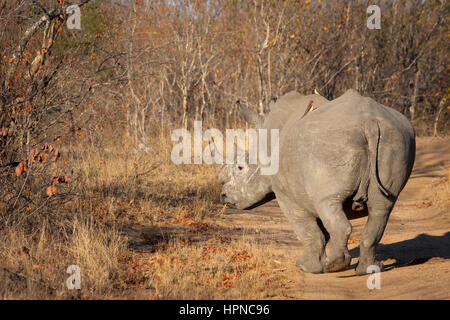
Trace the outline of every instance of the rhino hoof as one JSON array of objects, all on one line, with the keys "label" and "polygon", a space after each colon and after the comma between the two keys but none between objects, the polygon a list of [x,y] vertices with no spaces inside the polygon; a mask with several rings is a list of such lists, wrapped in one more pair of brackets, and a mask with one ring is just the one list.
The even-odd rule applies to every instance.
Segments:
[{"label": "rhino hoof", "polygon": [[319,259],[314,258],[310,256],[306,256],[302,255],[297,260],[296,264],[303,272],[312,273],[322,273],[323,271],[323,267]]},{"label": "rhino hoof", "polygon": [[333,259],[328,258],[328,256],[325,260],[324,267],[324,272],[335,272],[344,270],[348,268],[350,264],[351,260],[351,256],[347,253],[343,253],[340,257]]},{"label": "rhino hoof", "polygon": [[[379,270],[381,273],[384,269],[384,265],[379,261],[374,261],[371,263],[362,263],[359,261],[358,261],[355,271],[356,275],[360,275],[359,276],[368,274]],[[370,269],[368,268],[372,266],[374,266],[378,267],[378,270],[376,268]]]}]

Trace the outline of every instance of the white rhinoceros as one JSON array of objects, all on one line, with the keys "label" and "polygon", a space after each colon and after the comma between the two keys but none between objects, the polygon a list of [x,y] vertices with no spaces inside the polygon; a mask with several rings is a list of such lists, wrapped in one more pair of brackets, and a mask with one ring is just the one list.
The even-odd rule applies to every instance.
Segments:
[{"label": "white rhinoceros", "polygon": [[[360,243],[360,258],[355,273],[366,274],[369,266],[376,265],[382,268],[382,264],[375,260],[375,249],[383,234],[390,214],[398,196],[409,178],[415,158],[415,132],[408,119],[395,110],[380,104],[370,98],[364,97],[354,90],[350,90],[332,102],[318,95],[305,96],[295,92],[288,93],[272,104],[270,114],[263,116],[241,105],[240,108],[247,122],[259,127],[270,129],[279,129],[279,171],[274,175],[260,175],[261,165],[223,165],[218,175],[222,184],[221,201],[241,209],[254,207],[275,196],[282,210],[292,225],[294,231],[304,245],[304,251],[296,263],[303,271],[316,273],[340,271],[349,267],[351,258],[347,246],[352,227],[348,219],[358,211],[369,216]],[[329,253],[324,251],[329,241]]]}]

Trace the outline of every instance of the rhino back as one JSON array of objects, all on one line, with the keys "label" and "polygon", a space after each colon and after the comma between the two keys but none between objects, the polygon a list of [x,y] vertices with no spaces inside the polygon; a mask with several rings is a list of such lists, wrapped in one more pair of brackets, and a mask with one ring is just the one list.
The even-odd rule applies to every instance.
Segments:
[{"label": "rhino back", "polygon": [[313,101],[314,108],[318,108],[330,101],[320,95],[303,95],[295,91],[291,91],[279,98],[272,107],[270,113],[266,117],[264,124],[264,127],[270,129],[278,129],[282,130],[288,122],[295,121],[295,119],[300,119],[305,113],[311,101]]},{"label": "rhino back", "polygon": [[[303,117],[293,119],[287,122],[280,135],[280,166],[279,173],[274,182],[275,188],[283,191],[298,199],[307,207],[310,202],[311,194],[315,192],[324,192],[328,189],[341,188],[340,192],[351,194],[357,190],[362,175],[365,171],[368,159],[367,142],[365,134],[365,125],[367,121],[376,119],[380,129],[380,150],[382,154],[380,158],[380,178],[383,183],[399,192],[405,184],[413,165],[415,148],[414,143],[414,131],[408,120],[402,115],[393,109],[382,105],[370,98],[361,97],[356,91],[350,90],[340,97],[323,105],[319,108]],[[324,183],[320,186],[320,180],[323,176]],[[317,182],[314,186],[311,180]]]},{"label": "rhino back", "polygon": [[[330,132],[337,131],[341,131],[348,135],[348,130],[359,129],[368,119],[375,119],[379,121],[381,125],[390,126],[396,131],[408,138],[414,135],[414,130],[408,119],[403,115],[394,109],[383,105],[377,102],[371,98],[362,96],[354,90],[348,90],[345,94],[334,100],[321,104],[321,107],[309,113],[303,117],[291,119],[294,120],[286,122],[286,128],[289,127],[287,134],[297,134],[296,131],[300,134],[306,134],[311,133],[315,136],[322,134],[329,136]],[[339,132],[334,133],[339,134]]]}]

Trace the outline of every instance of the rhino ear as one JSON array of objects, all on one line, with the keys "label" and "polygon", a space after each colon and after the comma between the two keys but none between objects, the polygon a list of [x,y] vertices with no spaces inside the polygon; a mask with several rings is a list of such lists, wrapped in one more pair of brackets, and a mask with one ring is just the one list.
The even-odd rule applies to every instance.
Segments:
[{"label": "rhino ear", "polygon": [[253,125],[257,128],[262,128],[264,121],[265,117],[250,109],[244,105],[238,100],[237,103],[238,106],[245,119],[249,124]]},{"label": "rhino ear", "polygon": [[273,97],[270,102],[269,105],[270,110],[273,111],[275,109],[275,105],[277,101],[277,97]]}]

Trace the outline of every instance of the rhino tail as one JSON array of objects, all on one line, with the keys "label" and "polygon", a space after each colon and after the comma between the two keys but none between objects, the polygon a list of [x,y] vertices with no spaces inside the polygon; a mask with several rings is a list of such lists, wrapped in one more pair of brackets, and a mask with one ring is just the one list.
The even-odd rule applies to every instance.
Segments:
[{"label": "rhino tail", "polygon": [[380,141],[381,133],[378,121],[374,119],[372,119],[365,123],[364,133],[368,144],[368,164],[363,175],[356,195],[353,197],[352,210],[357,211],[363,210],[368,197],[368,187],[370,181],[374,181],[377,185],[378,189],[388,198],[392,196],[391,192],[384,187],[381,182],[379,177],[378,170],[379,147]]},{"label": "rhino tail", "polygon": [[365,134],[368,144],[368,153],[369,159],[370,175],[371,179],[376,183],[379,189],[385,196],[389,198],[392,196],[391,192],[384,187],[381,182],[379,177],[378,170],[379,147],[380,143],[381,133],[378,121],[373,118],[366,123],[365,128]]}]

